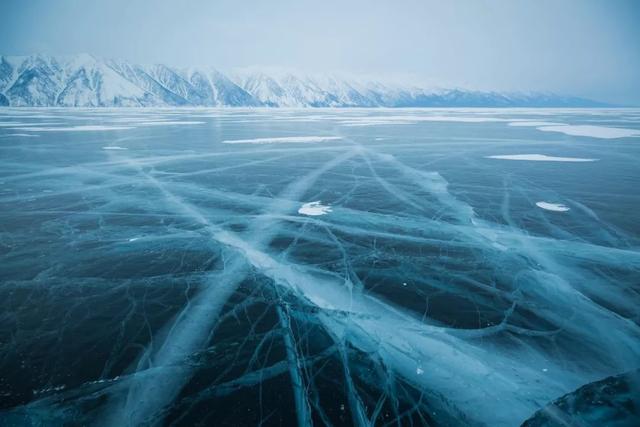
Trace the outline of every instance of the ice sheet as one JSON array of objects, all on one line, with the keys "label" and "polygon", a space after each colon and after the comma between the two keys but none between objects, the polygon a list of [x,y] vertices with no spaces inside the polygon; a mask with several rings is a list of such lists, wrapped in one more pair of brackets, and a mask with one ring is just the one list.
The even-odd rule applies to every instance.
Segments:
[{"label": "ice sheet", "polygon": [[[612,123],[631,112],[591,110],[259,110],[92,110],[46,111],[65,128],[127,122],[204,121],[199,126],[138,126],[131,132],[37,132],[31,141],[2,139],[0,162],[0,334],[7,337],[0,360],[0,425],[263,425],[284,423],[335,425],[520,425],[538,410],[582,385],[637,368],[640,360],[639,292],[640,244],[636,214],[640,206],[636,143],[580,138],[560,142],[531,127],[511,127],[506,124],[539,114],[554,123]],[[385,116],[495,117],[497,125],[449,120],[435,126],[427,119],[389,128],[339,126],[341,121],[374,122]],[[241,141],[262,146],[222,145],[222,141]],[[532,161],[525,163],[486,160],[494,152],[498,159]],[[291,138],[315,143],[290,144],[280,138]],[[24,114],[42,114],[26,108]]]}]

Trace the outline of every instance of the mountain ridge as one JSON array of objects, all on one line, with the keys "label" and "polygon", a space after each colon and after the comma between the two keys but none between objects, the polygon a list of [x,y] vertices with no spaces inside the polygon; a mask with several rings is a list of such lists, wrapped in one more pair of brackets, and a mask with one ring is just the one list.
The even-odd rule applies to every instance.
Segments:
[{"label": "mountain ridge", "polygon": [[415,86],[403,86],[373,81],[354,81],[333,76],[313,77],[287,73],[271,74],[258,70],[240,72],[227,75],[211,67],[182,69],[159,64],[143,66],[120,60],[105,59],[86,54],[53,56],[37,54],[28,56],[0,56],[0,106],[33,107],[294,107],[568,107],[602,107],[611,105],[584,98],[545,93],[515,93],[454,89],[427,89]]}]

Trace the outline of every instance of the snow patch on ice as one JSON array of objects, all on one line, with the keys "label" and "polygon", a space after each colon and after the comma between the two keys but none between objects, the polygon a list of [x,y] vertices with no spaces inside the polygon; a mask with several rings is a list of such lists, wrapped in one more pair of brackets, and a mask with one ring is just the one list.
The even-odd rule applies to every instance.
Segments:
[{"label": "snow patch on ice", "polygon": [[7,127],[20,126],[29,125],[32,123],[22,122],[16,122],[8,121],[6,122],[0,122],[0,127]]},{"label": "snow patch on ice", "polygon": [[363,121],[355,120],[347,120],[339,122],[342,126],[353,127],[375,126],[382,125],[401,125],[412,124],[416,121],[410,120],[405,121],[389,120],[361,120]]},{"label": "snow patch on ice", "polygon": [[126,126],[115,126],[93,125],[77,125],[79,126],[63,127],[17,127],[13,129],[19,130],[37,132],[47,132],[66,131],[70,132],[79,131],[95,131],[118,130],[123,130],[132,129],[132,127]]},{"label": "snow patch on ice", "polygon": [[640,137],[640,130],[636,129],[620,128],[591,125],[555,125],[551,126],[541,126],[536,129],[547,132],[558,132],[573,136],[584,136],[596,138],[609,139],[628,137]]},{"label": "snow patch on ice", "polygon": [[320,201],[316,201],[310,202],[304,204],[299,208],[298,213],[304,215],[315,216],[324,215],[332,211],[331,207],[322,205]]},{"label": "snow patch on ice", "polygon": [[18,133],[14,133],[12,134],[8,134],[0,136],[4,138],[13,137],[37,137],[40,135],[30,134]]},{"label": "snow patch on ice", "polygon": [[165,121],[159,120],[157,121],[151,121],[135,122],[131,122],[135,125],[146,126],[153,126],[174,125],[190,125],[203,124],[206,122],[200,121]]},{"label": "snow patch on ice", "polygon": [[419,117],[420,122],[421,121],[451,122],[475,123],[494,122],[514,121],[518,121],[517,119],[513,119],[509,120],[501,118],[495,117],[481,117],[447,116],[427,116],[425,117]]},{"label": "snow patch on ice", "polygon": [[300,136],[296,137],[284,137],[262,138],[249,139],[233,140],[228,140],[222,141],[222,143],[229,144],[260,144],[283,143],[306,143],[321,142],[333,140],[337,140],[342,139],[342,137],[332,136]]},{"label": "snow patch on ice", "polygon": [[516,122],[512,122],[508,123],[509,126],[522,127],[529,127],[550,126],[564,126],[564,124],[560,123],[551,122],[539,121],[514,121]]},{"label": "snow patch on ice", "polygon": [[103,146],[102,149],[105,150],[127,150],[128,148],[117,146]]},{"label": "snow patch on ice", "polygon": [[565,212],[570,210],[570,208],[562,204],[551,203],[542,201],[536,203],[536,207],[537,206],[543,209],[558,212]]},{"label": "snow patch on ice", "polygon": [[600,159],[579,158],[567,157],[560,157],[550,156],[539,154],[518,154],[516,155],[497,155],[485,156],[485,158],[508,160],[531,161],[539,161],[562,162],[592,162]]},{"label": "snow patch on ice", "polygon": [[419,122],[450,122],[473,123],[496,122],[505,122],[503,121],[516,122],[520,120],[516,119],[508,119],[493,117],[448,116],[436,115],[418,116],[420,115],[401,115],[397,116],[385,116],[351,117],[339,122],[342,126],[370,126],[379,125],[402,124],[411,124]]}]

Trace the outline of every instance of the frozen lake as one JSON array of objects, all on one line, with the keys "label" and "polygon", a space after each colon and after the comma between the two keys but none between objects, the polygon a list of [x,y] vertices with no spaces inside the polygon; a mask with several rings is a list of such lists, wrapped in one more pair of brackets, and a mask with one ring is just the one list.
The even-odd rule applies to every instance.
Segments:
[{"label": "frozen lake", "polygon": [[264,425],[461,425],[518,426],[553,401],[587,384],[640,369],[640,110],[324,109],[313,110],[11,109],[0,109],[0,425]]}]

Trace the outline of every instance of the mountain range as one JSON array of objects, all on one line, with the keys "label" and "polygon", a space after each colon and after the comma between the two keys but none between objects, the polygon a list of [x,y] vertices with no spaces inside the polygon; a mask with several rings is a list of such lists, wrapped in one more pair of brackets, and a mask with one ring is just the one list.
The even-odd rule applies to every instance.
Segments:
[{"label": "mountain range", "polygon": [[167,107],[171,106],[240,107],[594,107],[606,104],[583,98],[545,93],[512,93],[458,89],[428,89],[419,87],[328,76],[309,76],[286,72],[271,73],[253,70],[225,74],[213,68],[177,68],[159,64],[146,66],[84,54],[68,56],[33,55],[29,56],[0,56],[0,106],[33,107]]}]

